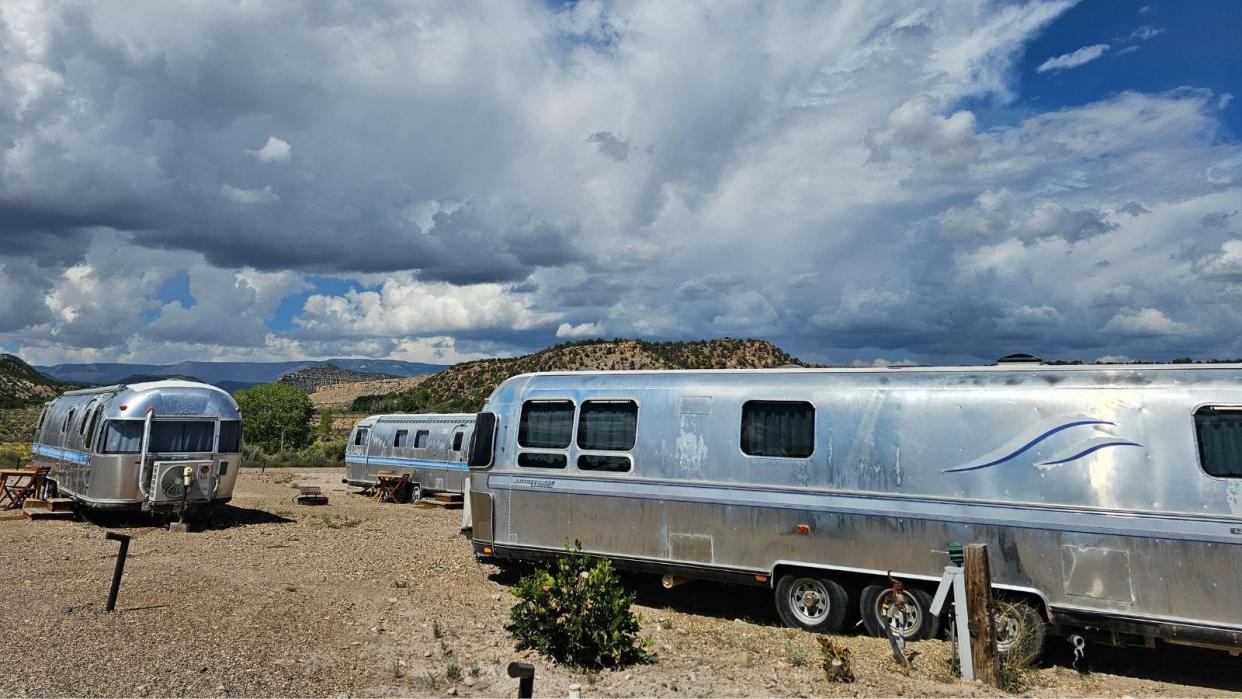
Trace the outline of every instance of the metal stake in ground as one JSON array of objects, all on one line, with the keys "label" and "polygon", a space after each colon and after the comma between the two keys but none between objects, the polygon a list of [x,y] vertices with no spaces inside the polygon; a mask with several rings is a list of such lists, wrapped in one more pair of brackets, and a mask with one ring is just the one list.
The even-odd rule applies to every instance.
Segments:
[{"label": "metal stake in ground", "polygon": [[510,677],[519,679],[518,699],[530,699],[533,695],[533,688],[535,669],[532,664],[518,661],[514,661],[508,665],[507,672]]},{"label": "metal stake in ground", "polygon": [[130,536],[111,532],[106,532],[106,539],[119,541],[120,545],[109,594],[106,606],[106,611],[111,612],[115,610],[115,605],[123,572],[129,544],[130,540]]}]

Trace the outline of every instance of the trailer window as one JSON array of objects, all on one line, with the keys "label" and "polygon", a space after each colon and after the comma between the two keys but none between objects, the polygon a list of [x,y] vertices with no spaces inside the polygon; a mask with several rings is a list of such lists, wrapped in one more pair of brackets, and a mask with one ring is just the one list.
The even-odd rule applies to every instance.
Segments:
[{"label": "trailer window", "polygon": [[66,415],[66,416],[62,425],[61,432],[66,433],[72,421],[74,415],[75,409],[71,408]]},{"label": "trailer window", "polygon": [[517,462],[520,467],[545,468],[563,469],[566,465],[566,455],[558,453],[524,452],[519,454]]},{"label": "trailer window", "polygon": [[638,407],[635,402],[627,400],[611,400],[607,401],[583,401],[579,416],[577,443],[580,448],[594,450],[630,451],[635,445]]},{"label": "trailer window", "polygon": [[393,446],[398,448],[406,446],[408,439],[408,430],[397,430],[394,439]]},{"label": "trailer window", "polygon": [[37,423],[35,427],[35,433],[37,436],[40,432],[46,418],[49,409],[45,407],[41,412]]},{"label": "trailer window", "polygon": [[414,448],[427,448],[429,441],[429,430],[418,430],[415,435]]},{"label": "trailer window", "polygon": [[627,472],[631,470],[631,461],[629,456],[604,455],[592,454],[583,454],[578,457],[577,465],[580,470],[587,470],[611,472]]},{"label": "trailer window", "polygon": [[1209,475],[1221,478],[1242,478],[1242,408],[1206,407],[1196,412],[1194,416],[1201,468]]},{"label": "trailer window", "polygon": [[519,445],[523,447],[561,449],[568,448],[572,440],[574,405],[571,401],[527,401],[523,406],[520,419],[518,438]]},{"label": "trailer window", "polygon": [[353,444],[357,446],[358,445],[363,445],[365,441],[368,432],[368,428],[360,428],[356,431]]},{"label": "trailer window", "polygon": [[807,458],[814,452],[815,409],[810,403],[799,401],[749,401],[743,404],[741,426],[741,448],[744,453],[753,456],[796,458]]},{"label": "trailer window", "polygon": [[[220,426],[218,452],[223,453],[237,453],[241,451],[242,424],[240,420],[227,420],[219,422]],[[224,475],[222,470],[221,475]]]},{"label": "trailer window", "polygon": [[463,443],[464,433],[459,431],[454,434],[452,445],[452,451],[461,451],[462,445]]},{"label": "trailer window", "polygon": [[139,453],[141,449],[141,444],[144,428],[144,422],[140,420],[111,420],[107,422],[104,446],[104,453]]},{"label": "trailer window", "polygon": [[86,450],[90,450],[94,441],[94,437],[103,405],[98,405],[91,415],[88,426],[85,432],[85,441],[84,445]]},{"label": "trailer window", "polygon": [[169,421],[159,420],[151,423],[149,451],[155,453],[200,453],[213,451],[214,421]]}]

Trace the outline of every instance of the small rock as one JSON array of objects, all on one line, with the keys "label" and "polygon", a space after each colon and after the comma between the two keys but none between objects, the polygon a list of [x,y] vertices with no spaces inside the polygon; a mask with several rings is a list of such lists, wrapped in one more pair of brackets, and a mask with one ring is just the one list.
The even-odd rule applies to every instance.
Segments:
[{"label": "small rock", "polygon": [[503,597],[499,594],[495,594],[491,596],[494,601],[500,601]]},{"label": "small rock", "polygon": [[476,684],[476,680],[472,677],[467,677],[463,679],[463,684],[467,687],[471,687]]},{"label": "small rock", "polygon": [[457,694],[457,690],[454,686],[447,691],[448,696],[456,696]]},{"label": "small rock", "polygon": [[432,655],[432,651],[427,651],[424,653],[424,657],[431,657]]},{"label": "small rock", "polygon": [[71,606],[66,606],[62,608],[62,613],[67,614],[71,613],[73,611],[73,607]]},{"label": "small rock", "polygon": [[353,641],[349,644],[352,646],[357,646],[361,645],[361,642],[359,641]]}]

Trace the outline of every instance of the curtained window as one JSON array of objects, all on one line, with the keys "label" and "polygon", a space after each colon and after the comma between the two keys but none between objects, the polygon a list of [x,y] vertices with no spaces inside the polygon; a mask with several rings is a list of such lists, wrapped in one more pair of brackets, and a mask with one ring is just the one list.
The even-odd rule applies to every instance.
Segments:
[{"label": "curtained window", "polygon": [[353,444],[357,446],[364,444],[368,433],[368,428],[360,428],[356,431]]},{"label": "curtained window", "polygon": [[160,421],[151,422],[151,442],[147,451],[154,453],[200,453],[213,451],[214,429],[214,422],[204,421]]},{"label": "curtained window", "polygon": [[242,434],[241,421],[235,420],[226,420],[220,422],[219,446],[218,451],[221,453],[236,453],[241,452],[241,440]]},{"label": "curtained window", "polygon": [[796,458],[807,458],[814,452],[815,409],[810,403],[799,401],[749,401],[743,404],[741,426],[741,448],[744,453],[753,456]]},{"label": "curtained window", "polygon": [[527,401],[523,406],[519,424],[518,443],[523,447],[562,449],[569,447],[572,437],[574,410],[574,404],[570,401]]},{"label": "curtained window", "polygon": [[583,449],[595,450],[630,451],[635,445],[638,408],[635,402],[627,400],[611,400],[609,401],[585,401],[582,405],[579,416],[578,437],[578,446]]},{"label": "curtained window", "polygon": [[407,444],[408,438],[408,430],[397,430],[394,439],[393,446],[398,448],[403,447]]},{"label": "curtained window", "polygon": [[104,453],[139,453],[141,449],[141,444],[144,428],[144,422],[140,420],[109,420],[107,424],[104,446]]},{"label": "curtained window", "polygon": [[425,448],[429,446],[429,430],[418,430],[415,435],[414,446],[416,448]]},{"label": "curtained window", "polygon": [[1201,467],[1209,475],[1221,478],[1242,478],[1242,410],[1206,407],[1196,412],[1195,423]]}]

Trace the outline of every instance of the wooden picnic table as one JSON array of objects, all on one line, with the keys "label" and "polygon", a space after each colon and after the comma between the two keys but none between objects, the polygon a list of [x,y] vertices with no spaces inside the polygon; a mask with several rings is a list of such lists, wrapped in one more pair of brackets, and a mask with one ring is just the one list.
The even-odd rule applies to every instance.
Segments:
[{"label": "wooden picnic table", "polygon": [[46,466],[21,469],[0,469],[0,510],[20,509],[24,501],[41,488],[50,469]]},{"label": "wooden picnic table", "polygon": [[385,470],[376,472],[377,483],[373,488],[373,498],[378,502],[400,502],[402,492],[409,487],[409,474],[397,474],[392,471]]}]

